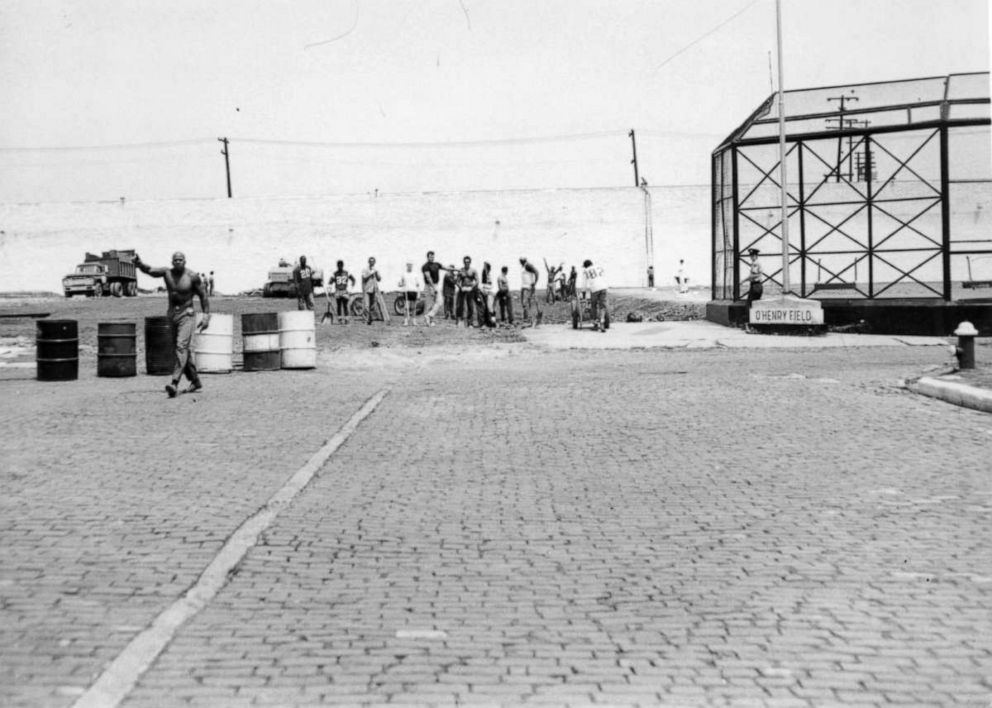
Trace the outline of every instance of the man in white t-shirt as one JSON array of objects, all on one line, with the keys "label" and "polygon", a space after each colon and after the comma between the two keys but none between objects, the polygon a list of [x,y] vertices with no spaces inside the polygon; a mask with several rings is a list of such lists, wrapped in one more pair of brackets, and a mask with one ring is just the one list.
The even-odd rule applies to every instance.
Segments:
[{"label": "man in white t-shirt", "polygon": [[416,323],[416,308],[422,286],[420,276],[414,270],[414,265],[413,261],[406,261],[406,269],[399,282],[399,289],[404,295],[405,316],[404,325],[409,325],[412,316],[414,326]]},{"label": "man in white t-shirt", "polygon": [[678,291],[680,294],[684,294],[688,292],[688,279],[685,275],[684,270],[684,260],[680,259],[679,264],[679,268],[675,279],[678,286]]},{"label": "man in white t-shirt", "polygon": [[582,272],[583,280],[582,288],[590,294],[591,312],[594,320],[593,328],[601,332],[605,332],[607,328],[606,320],[608,303],[608,287],[603,266],[595,266],[592,261],[587,259],[583,263],[583,268]]}]

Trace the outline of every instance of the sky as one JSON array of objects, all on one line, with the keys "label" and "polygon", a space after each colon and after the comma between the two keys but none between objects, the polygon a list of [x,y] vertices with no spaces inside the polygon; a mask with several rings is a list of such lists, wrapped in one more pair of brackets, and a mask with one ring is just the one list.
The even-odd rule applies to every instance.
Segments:
[{"label": "sky", "polygon": [[[631,129],[635,134],[639,174],[652,185],[708,184],[710,152],[773,90],[776,45],[775,0],[126,0],[0,0],[0,203],[226,197],[226,172],[220,137],[228,138],[233,194],[247,197],[414,191],[625,186],[634,184]],[[984,71],[990,65],[989,0],[782,0],[784,79],[786,89]]]}]

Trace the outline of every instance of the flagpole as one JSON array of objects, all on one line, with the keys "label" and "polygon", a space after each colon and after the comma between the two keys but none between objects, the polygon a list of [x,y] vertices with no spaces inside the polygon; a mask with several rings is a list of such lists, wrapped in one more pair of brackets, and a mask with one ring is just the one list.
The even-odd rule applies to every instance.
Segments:
[{"label": "flagpole", "polygon": [[788,294],[791,289],[789,266],[789,228],[787,204],[788,195],[787,188],[786,143],[783,67],[781,5],[781,0],[776,0],[777,47],[778,79],[778,101],[779,107],[778,114],[780,165],[781,208],[782,274],[782,282],[783,294]]}]

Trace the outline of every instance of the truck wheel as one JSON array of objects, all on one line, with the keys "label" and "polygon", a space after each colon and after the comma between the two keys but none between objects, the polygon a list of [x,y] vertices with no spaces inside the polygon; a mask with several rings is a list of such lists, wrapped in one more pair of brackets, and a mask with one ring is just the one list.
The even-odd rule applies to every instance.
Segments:
[{"label": "truck wheel", "polygon": [[94,285],[92,297],[101,297],[103,294],[102,285],[98,283]]},{"label": "truck wheel", "polygon": [[403,316],[405,313],[405,305],[406,297],[404,292],[395,298],[394,303],[394,311],[397,316]]},{"label": "truck wheel", "polygon": [[110,290],[111,294],[115,297],[121,297],[123,289],[122,284],[117,282],[110,284]]},{"label": "truck wheel", "polygon": [[68,291],[64,293],[64,295],[67,299],[71,299],[73,295],[73,293]]},{"label": "truck wheel", "polygon": [[362,318],[364,317],[366,313],[364,305],[361,299],[356,298],[351,301],[349,308],[350,313],[353,317]]},{"label": "truck wheel", "polygon": [[262,298],[268,298],[272,297],[271,288],[270,284],[266,283],[263,287],[262,292]]}]

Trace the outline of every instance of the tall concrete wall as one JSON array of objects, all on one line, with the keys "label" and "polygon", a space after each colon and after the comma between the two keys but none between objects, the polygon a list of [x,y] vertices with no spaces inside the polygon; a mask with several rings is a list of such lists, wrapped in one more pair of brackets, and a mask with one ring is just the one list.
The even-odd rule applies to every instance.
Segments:
[{"label": "tall concrete wall", "polygon": [[[680,258],[687,259],[687,272],[697,282],[709,281],[709,187],[651,188],[651,212],[645,210],[645,194],[633,188],[348,195],[319,197],[0,205],[0,291],[60,291],[60,280],[86,253],[133,247],[149,265],[168,265],[173,250],[183,250],[192,269],[216,272],[217,289],[227,294],[262,287],[268,270],[282,258],[293,260],[302,254],[319,267],[331,269],[339,258],[355,273],[374,254],[390,288],[409,258],[419,265],[430,248],[442,262],[459,265],[466,254],[480,267],[483,261],[510,266],[511,286],[519,281],[518,257],[527,256],[543,270],[543,261],[578,265],[586,257],[604,265],[614,286],[644,286],[647,261],[645,234],[649,216],[654,232],[656,269],[660,283],[668,284]],[[160,283],[141,275],[138,286],[151,289]]]}]

